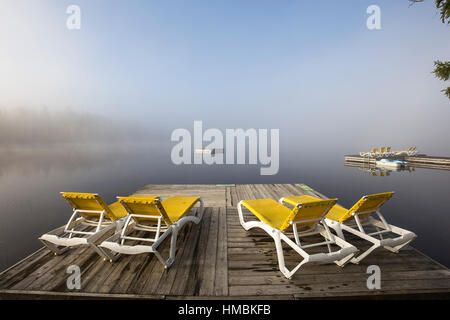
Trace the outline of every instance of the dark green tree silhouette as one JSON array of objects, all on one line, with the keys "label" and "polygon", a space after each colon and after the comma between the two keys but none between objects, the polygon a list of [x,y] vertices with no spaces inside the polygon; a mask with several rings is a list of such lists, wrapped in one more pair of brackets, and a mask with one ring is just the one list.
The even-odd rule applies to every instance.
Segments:
[{"label": "dark green tree silhouette", "polygon": [[[433,62],[435,68],[433,72],[438,79],[445,81],[449,81],[450,73],[450,61],[443,61],[437,60]],[[436,7],[440,12],[440,16],[442,23],[446,24],[450,24],[450,0],[435,0]],[[450,99],[450,86],[441,91]],[[418,2],[422,2],[425,0],[408,0],[413,4]]]}]

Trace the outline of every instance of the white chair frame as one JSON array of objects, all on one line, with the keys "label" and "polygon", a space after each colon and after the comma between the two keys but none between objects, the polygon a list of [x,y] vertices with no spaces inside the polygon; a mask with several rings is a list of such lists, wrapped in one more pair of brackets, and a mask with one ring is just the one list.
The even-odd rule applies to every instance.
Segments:
[{"label": "white chair frame", "polygon": [[[297,229],[297,224],[308,222],[319,221],[323,220],[323,218],[293,222],[292,224],[295,241],[293,241],[279,229],[274,228],[267,224],[261,221],[244,221],[242,209],[242,199],[237,206],[239,218],[242,227],[247,231],[253,228],[262,228],[268,235],[272,237],[275,243],[279,267],[280,270],[286,278],[291,279],[294,273],[298,271],[300,267],[307,263],[328,263],[333,262],[342,267],[351,259],[358,250],[354,246],[335,236],[331,233],[327,226],[323,227],[316,223],[315,228],[299,233]],[[304,259],[291,270],[288,269],[285,264],[284,255],[281,241],[283,241],[298,253]],[[310,235],[319,234],[323,236],[326,241],[307,245],[302,245],[300,241],[300,237],[309,236]],[[329,253],[308,254],[304,249],[322,245],[327,245]],[[341,249],[334,252],[331,251],[331,244],[338,245]],[[284,198],[279,199],[281,204]]]},{"label": "white chair frame", "polygon": [[[106,257],[105,252],[100,248],[98,246],[103,239],[111,235],[123,224],[123,220],[114,221],[110,220],[105,220],[105,211],[73,209],[73,213],[70,218],[67,224],[51,231],[41,236],[39,239],[42,243],[56,255],[62,254],[71,247],[81,245],[90,245],[101,257]],[[95,213],[100,214],[99,221],[91,221],[80,215],[82,212],[87,213]],[[81,225],[87,225],[95,227],[95,231],[80,231],[75,228]],[[73,237],[75,235],[88,236],[86,237]]]},{"label": "white chair frame", "polygon": [[[166,269],[172,265],[175,259],[177,236],[182,227],[189,222],[197,224],[201,221],[204,210],[204,205],[203,200],[199,198],[200,207],[198,216],[186,216],[168,226],[162,225],[163,219],[163,215],[156,216],[133,214],[126,204],[123,204],[129,213],[122,227],[111,237],[100,244],[100,247],[110,249],[111,253],[104,251],[107,259],[111,262],[115,261],[122,254],[131,254],[154,253],[158,260],[163,264]],[[171,234],[171,241],[169,259],[164,259],[158,250],[159,245]],[[135,230],[151,232],[155,232],[154,238],[149,238],[131,237],[127,235]],[[157,219],[157,227],[140,224],[133,218],[152,218]],[[154,243],[150,245],[126,245],[124,240],[131,240],[149,242]],[[155,204],[155,207],[159,210]]]},{"label": "white chair frame", "polygon": [[[412,241],[417,237],[413,232],[388,224],[387,222],[378,209],[374,211],[370,211],[355,213],[353,213],[354,221],[353,226],[351,223],[339,222],[325,218],[324,224],[335,230],[337,234],[340,238],[345,239],[343,231],[346,231],[372,243],[373,244],[370,248],[351,260],[351,263],[358,264],[368,255],[377,248],[383,247],[392,252],[396,253]],[[380,220],[378,220],[368,215],[362,222],[359,215],[367,214],[370,213],[376,213]],[[364,226],[373,225],[377,230],[376,232],[368,233],[364,230]],[[382,238],[384,233],[394,233],[399,235],[399,237],[393,238]],[[380,238],[376,238],[375,236],[379,236]]]}]

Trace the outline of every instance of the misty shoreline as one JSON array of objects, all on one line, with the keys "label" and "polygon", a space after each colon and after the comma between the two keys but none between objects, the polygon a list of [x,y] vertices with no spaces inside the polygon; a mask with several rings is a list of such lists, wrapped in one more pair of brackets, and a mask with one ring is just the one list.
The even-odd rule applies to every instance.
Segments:
[{"label": "misty shoreline", "polygon": [[155,142],[157,135],[149,128],[144,128],[112,120],[105,116],[87,112],[79,112],[68,109],[60,110],[49,110],[45,108],[32,109],[30,108],[24,108],[12,109],[0,108],[0,150],[7,148],[19,149],[23,147],[40,147],[52,145],[55,146],[71,143],[107,143],[130,142],[145,142],[149,137]]}]

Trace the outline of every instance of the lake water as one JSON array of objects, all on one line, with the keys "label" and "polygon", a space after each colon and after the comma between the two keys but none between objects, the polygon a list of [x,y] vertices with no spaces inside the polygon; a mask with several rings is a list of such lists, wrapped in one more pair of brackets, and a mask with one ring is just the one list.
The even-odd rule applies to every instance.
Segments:
[{"label": "lake water", "polygon": [[65,224],[72,211],[58,193],[62,191],[89,192],[99,193],[108,203],[114,201],[117,195],[128,195],[147,184],[217,183],[304,183],[328,196],[337,197],[342,205],[350,206],[364,194],[395,191],[394,197],[384,206],[382,211],[389,222],[414,232],[419,236],[411,245],[443,264],[450,266],[449,244],[450,218],[450,171],[417,168],[413,171],[392,172],[387,176],[374,176],[356,167],[344,167],[344,155],[336,152],[306,152],[281,149],[279,174],[272,176],[260,176],[259,165],[173,165],[170,160],[170,150],[167,144],[150,144],[131,145],[123,144],[118,146],[102,146],[70,145],[16,149],[1,149],[0,154],[0,270],[4,269],[39,248],[41,244],[37,239],[41,234]]}]

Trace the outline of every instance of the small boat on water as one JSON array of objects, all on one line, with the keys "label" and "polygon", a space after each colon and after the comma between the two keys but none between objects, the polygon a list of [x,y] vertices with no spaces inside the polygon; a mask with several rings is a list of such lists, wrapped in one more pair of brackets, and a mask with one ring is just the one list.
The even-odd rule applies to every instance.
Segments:
[{"label": "small boat on water", "polygon": [[409,162],[400,160],[388,159],[382,159],[377,161],[376,160],[376,165],[381,167],[396,168],[400,168],[405,167],[409,165]]}]

